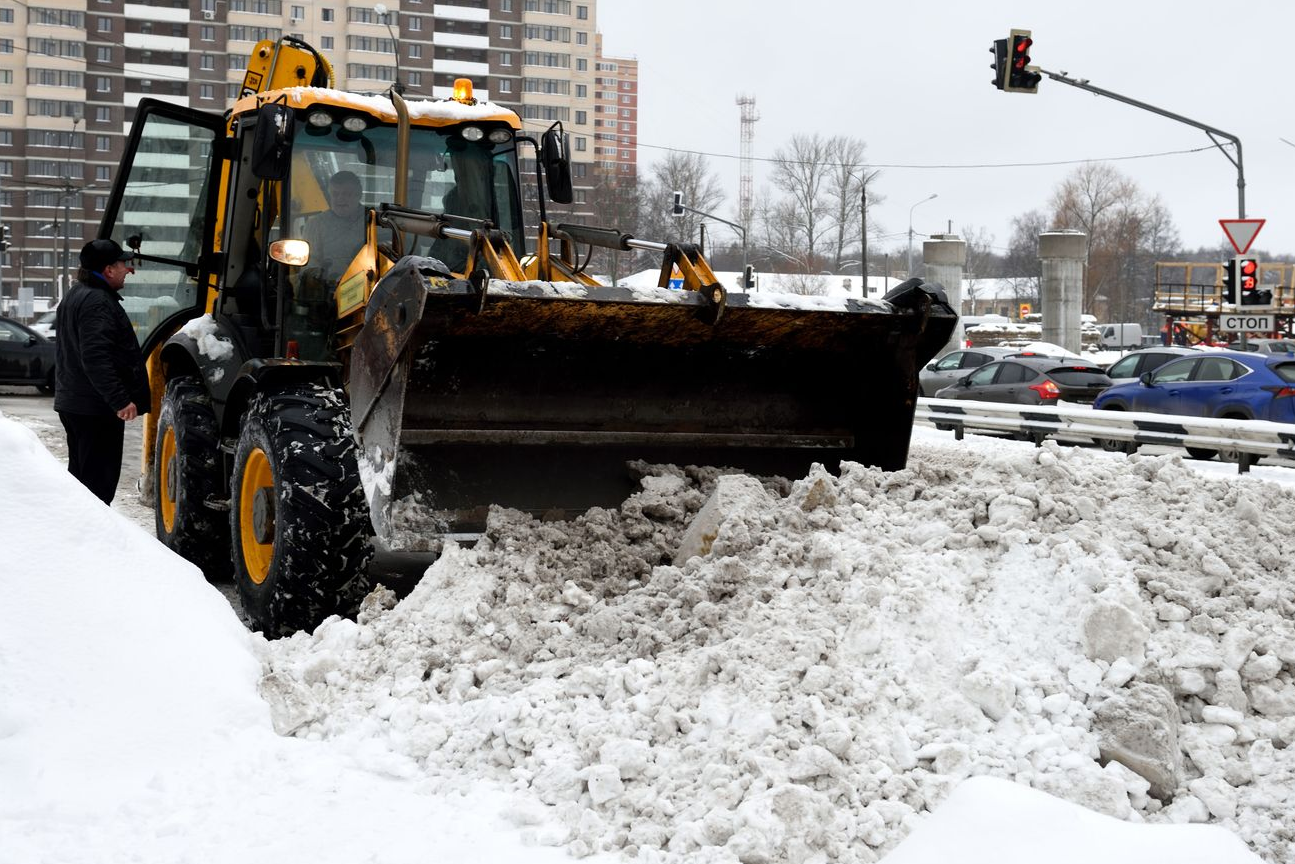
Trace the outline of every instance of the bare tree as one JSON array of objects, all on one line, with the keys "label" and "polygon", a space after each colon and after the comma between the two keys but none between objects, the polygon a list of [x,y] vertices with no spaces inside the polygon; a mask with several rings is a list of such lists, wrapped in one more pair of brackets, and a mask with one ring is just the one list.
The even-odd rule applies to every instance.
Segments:
[{"label": "bare tree", "polygon": [[794,208],[790,210],[799,241],[804,244],[803,252],[815,259],[820,252],[820,245],[833,225],[833,212],[827,192],[832,172],[831,162],[835,148],[831,141],[816,133],[808,136],[794,135],[788,145],[775,151],[772,183],[787,195]]},{"label": "bare tree", "polygon": [[991,269],[995,270],[998,259],[993,249],[994,238],[985,227],[962,226],[960,230],[962,238],[966,245],[966,259],[964,267],[964,289],[969,308],[973,308],[979,292],[981,282],[988,276]]},{"label": "bare tree", "polygon": [[1049,229],[1051,222],[1050,217],[1042,211],[1034,209],[1012,219],[1012,233],[1007,252],[1002,265],[1003,276],[1009,279],[1014,289],[1016,304],[1028,303],[1038,310],[1041,273],[1041,265],[1038,255],[1038,235]]},{"label": "bare tree", "polygon": [[[865,145],[861,140],[846,136],[834,136],[827,141],[830,164],[825,191],[830,209],[832,225],[830,258],[839,271],[846,250],[862,240],[862,195],[867,183],[873,182],[879,171],[868,172],[863,160]],[[879,199],[871,188],[866,188],[871,203],[879,203]]]},{"label": "bare tree", "polygon": [[1152,290],[1145,264],[1139,266],[1139,261],[1178,248],[1177,231],[1159,199],[1146,197],[1135,183],[1107,164],[1088,164],[1074,170],[1053,194],[1054,223],[1060,227],[1082,229],[1087,235],[1088,265],[1086,269],[1083,310],[1093,314],[1113,314],[1126,316],[1120,320],[1141,320],[1149,314],[1145,302]]},{"label": "bare tree", "polygon": [[703,217],[691,212],[676,217],[671,215],[674,191],[681,191],[683,203],[694,210],[716,213],[724,202],[724,195],[719,180],[712,170],[706,157],[700,154],[669,151],[666,157],[652,166],[650,179],[641,186],[638,234],[646,239],[661,241],[697,242],[699,238],[699,226]]}]

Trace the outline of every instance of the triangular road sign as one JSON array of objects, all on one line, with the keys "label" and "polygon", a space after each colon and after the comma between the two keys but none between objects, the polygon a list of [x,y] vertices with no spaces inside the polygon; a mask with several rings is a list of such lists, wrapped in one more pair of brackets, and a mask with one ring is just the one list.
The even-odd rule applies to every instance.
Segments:
[{"label": "triangular road sign", "polygon": [[1227,236],[1239,255],[1244,255],[1252,244],[1256,236],[1265,223],[1266,219],[1221,219],[1219,222]]}]

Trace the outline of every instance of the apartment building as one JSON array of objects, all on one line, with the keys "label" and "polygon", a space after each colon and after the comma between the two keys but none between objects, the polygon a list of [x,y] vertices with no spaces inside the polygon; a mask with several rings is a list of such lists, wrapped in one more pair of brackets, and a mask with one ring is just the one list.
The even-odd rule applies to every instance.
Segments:
[{"label": "apartment building", "polygon": [[[0,221],[10,226],[12,243],[0,271],[0,304],[15,300],[19,285],[33,288],[37,297],[55,299],[77,268],[77,251],[96,232],[136,105],[146,96],[217,113],[225,109],[237,92],[255,42],[291,34],[311,43],[331,61],[339,88],[379,93],[398,81],[408,98],[449,96],[455,77],[472,78],[478,96],[510,107],[521,115],[527,131],[537,135],[558,120],[570,134],[577,198],[572,215],[585,215],[598,161],[613,163],[624,173],[635,176],[637,72],[634,62],[599,59],[595,0],[392,0],[388,3],[267,0],[0,0]],[[616,78],[615,88],[596,82]]]}]

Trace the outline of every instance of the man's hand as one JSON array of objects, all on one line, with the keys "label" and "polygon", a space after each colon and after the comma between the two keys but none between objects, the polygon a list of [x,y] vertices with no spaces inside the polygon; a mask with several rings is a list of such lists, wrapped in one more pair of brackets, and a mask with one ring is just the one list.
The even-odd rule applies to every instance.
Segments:
[{"label": "man's hand", "polygon": [[134,402],[131,402],[124,408],[116,412],[116,416],[123,421],[129,421],[137,418],[138,414],[137,408]]}]

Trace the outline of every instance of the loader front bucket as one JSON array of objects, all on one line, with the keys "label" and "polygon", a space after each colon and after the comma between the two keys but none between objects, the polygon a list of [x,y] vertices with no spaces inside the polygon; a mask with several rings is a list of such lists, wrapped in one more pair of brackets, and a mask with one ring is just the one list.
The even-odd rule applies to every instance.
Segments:
[{"label": "loader front bucket", "polygon": [[917,389],[917,372],[948,340],[957,319],[939,287],[911,280],[879,301],[767,294],[729,295],[721,307],[701,292],[590,287],[567,283],[489,281],[485,284],[436,276],[428,259],[405,259],[379,281],[354,345],[350,369],[352,409],[375,529],[388,545],[401,549],[422,535],[481,531],[491,504],[517,508],[540,517],[569,518],[593,506],[617,507],[637,485],[629,461],[728,466],[756,473],[799,477],[816,461],[833,469],[844,458],[894,471],[906,462]]}]

